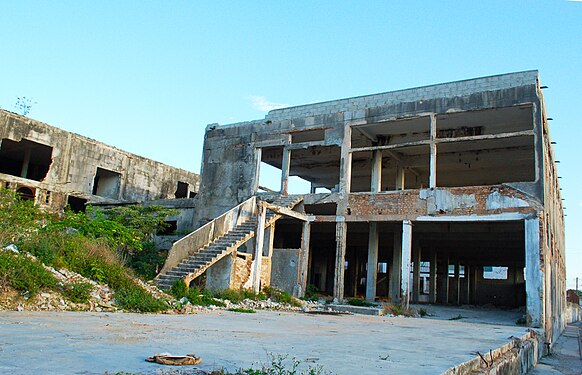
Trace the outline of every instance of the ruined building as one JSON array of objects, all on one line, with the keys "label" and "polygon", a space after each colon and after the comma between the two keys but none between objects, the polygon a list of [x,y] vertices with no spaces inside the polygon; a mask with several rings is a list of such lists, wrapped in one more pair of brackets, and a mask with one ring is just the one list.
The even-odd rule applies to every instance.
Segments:
[{"label": "ruined building", "polygon": [[[564,216],[541,84],[536,70],[520,72],[273,110],[264,119],[227,125],[210,124],[206,131],[195,227],[200,228],[174,244],[157,283],[167,287],[178,278],[199,283],[202,275],[208,288],[276,286],[300,296],[310,284],[339,300],[354,296],[396,301],[524,307],[529,326],[544,328],[550,340],[564,327],[563,312],[565,301]],[[261,174],[267,164],[280,170],[280,192],[267,191],[260,186]],[[311,188],[299,195],[287,194],[291,175],[309,182]]]},{"label": "ruined building", "polygon": [[194,197],[198,190],[199,178],[197,174],[163,164],[48,125],[4,110],[0,110],[0,182],[3,186],[16,190],[25,198],[34,200],[37,205],[58,211],[68,205],[75,210],[84,210],[86,203],[102,204],[109,203],[140,202],[158,199]]}]

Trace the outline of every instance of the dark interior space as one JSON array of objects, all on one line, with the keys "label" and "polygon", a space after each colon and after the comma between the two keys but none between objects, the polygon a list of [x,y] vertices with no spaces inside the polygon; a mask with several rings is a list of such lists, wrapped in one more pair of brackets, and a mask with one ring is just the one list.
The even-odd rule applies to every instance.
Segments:
[{"label": "dark interior space", "polygon": [[311,223],[309,269],[308,284],[315,285],[321,293],[330,295],[333,294],[333,289],[335,262],[336,243],[335,236],[335,223]]},{"label": "dark interior space", "polygon": [[186,198],[188,197],[188,193],[189,185],[190,184],[182,182],[178,181],[177,184],[177,188],[175,192],[175,198]]},{"label": "dark interior space", "polygon": [[87,211],[86,210],[86,206],[87,200],[85,199],[69,195],[67,199],[67,204],[72,211],[76,213],[83,212]]},{"label": "dark interior space", "polygon": [[42,181],[46,176],[52,162],[52,147],[48,146],[25,139],[18,142],[7,139],[2,139],[0,146],[0,173],[4,173],[37,181]]}]

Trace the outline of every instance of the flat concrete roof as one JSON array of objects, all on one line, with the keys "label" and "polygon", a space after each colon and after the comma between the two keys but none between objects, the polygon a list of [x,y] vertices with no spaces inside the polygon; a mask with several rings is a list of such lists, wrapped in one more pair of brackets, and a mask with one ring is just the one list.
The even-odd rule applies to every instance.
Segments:
[{"label": "flat concrete roof", "polygon": [[[322,365],[324,369],[336,374],[405,373],[410,374],[434,374],[441,373],[453,366],[474,358],[476,350],[485,353],[511,341],[510,336],[519,337],[526,333],[527,328],[510,324],[513,318],[503,317],[498,324],[467,322],[462,319],[453,321],[416,318],[353,315],[331,316],[269,311],[258,311],[254,314],[244,314],[225,311],[210,311],[192,315],[165,315],[159,314],[24,312],[1,311],[0,316],[0,372],[13,374],[46,373],[69,373],[102,374],[107,371],[113,373],[122,371],[147,374],[179,369],[186,370],[190,367],[164,366],[145,362],[145,358],[157,353],[168,352],[177,355],[194,353],[204,360],[197,368],[208,370],[224,368],[231,370],[269,363],[267,353],[288,355],[307,362],[312,366]],[[493,315],[485,311],[479,316],[489,316],[482,321],[489,321]],[[443,318],[449,315],[441,312],[435,312]],[[476,315],[468,312],[460,315]]]}]

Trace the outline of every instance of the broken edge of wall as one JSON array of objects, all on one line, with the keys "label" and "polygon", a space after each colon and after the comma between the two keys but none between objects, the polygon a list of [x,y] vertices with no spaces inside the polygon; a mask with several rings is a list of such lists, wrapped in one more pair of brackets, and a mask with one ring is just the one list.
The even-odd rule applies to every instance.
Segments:
[{"label": "broken edge of wall", "polygon": [[530,330],[520,338],[515,338],[510,342],[490,352],[482,353],[483,358],[477,354],[473,359],[448,369],[442,375],[482,374],[490,375],[513,374],[525,374],[537,364],[543,353],[545,339],[542,332]]}]

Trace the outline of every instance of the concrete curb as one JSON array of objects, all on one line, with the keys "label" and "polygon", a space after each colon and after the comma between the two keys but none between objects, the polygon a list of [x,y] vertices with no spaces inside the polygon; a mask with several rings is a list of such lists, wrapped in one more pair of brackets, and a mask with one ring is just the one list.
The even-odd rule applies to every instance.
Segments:
[{"label": "concrete curb", "polygon": [[525,374],[535,366],[541,357],[541,351],[543,347],[543,334],[532,330],[519,338],[515,338],[510,342],[487,353],[482,353],[483,358],[479,355],[468,361],[455,366],[442,373],[444,375],[479,374],[495,375],[500,374]]}]

